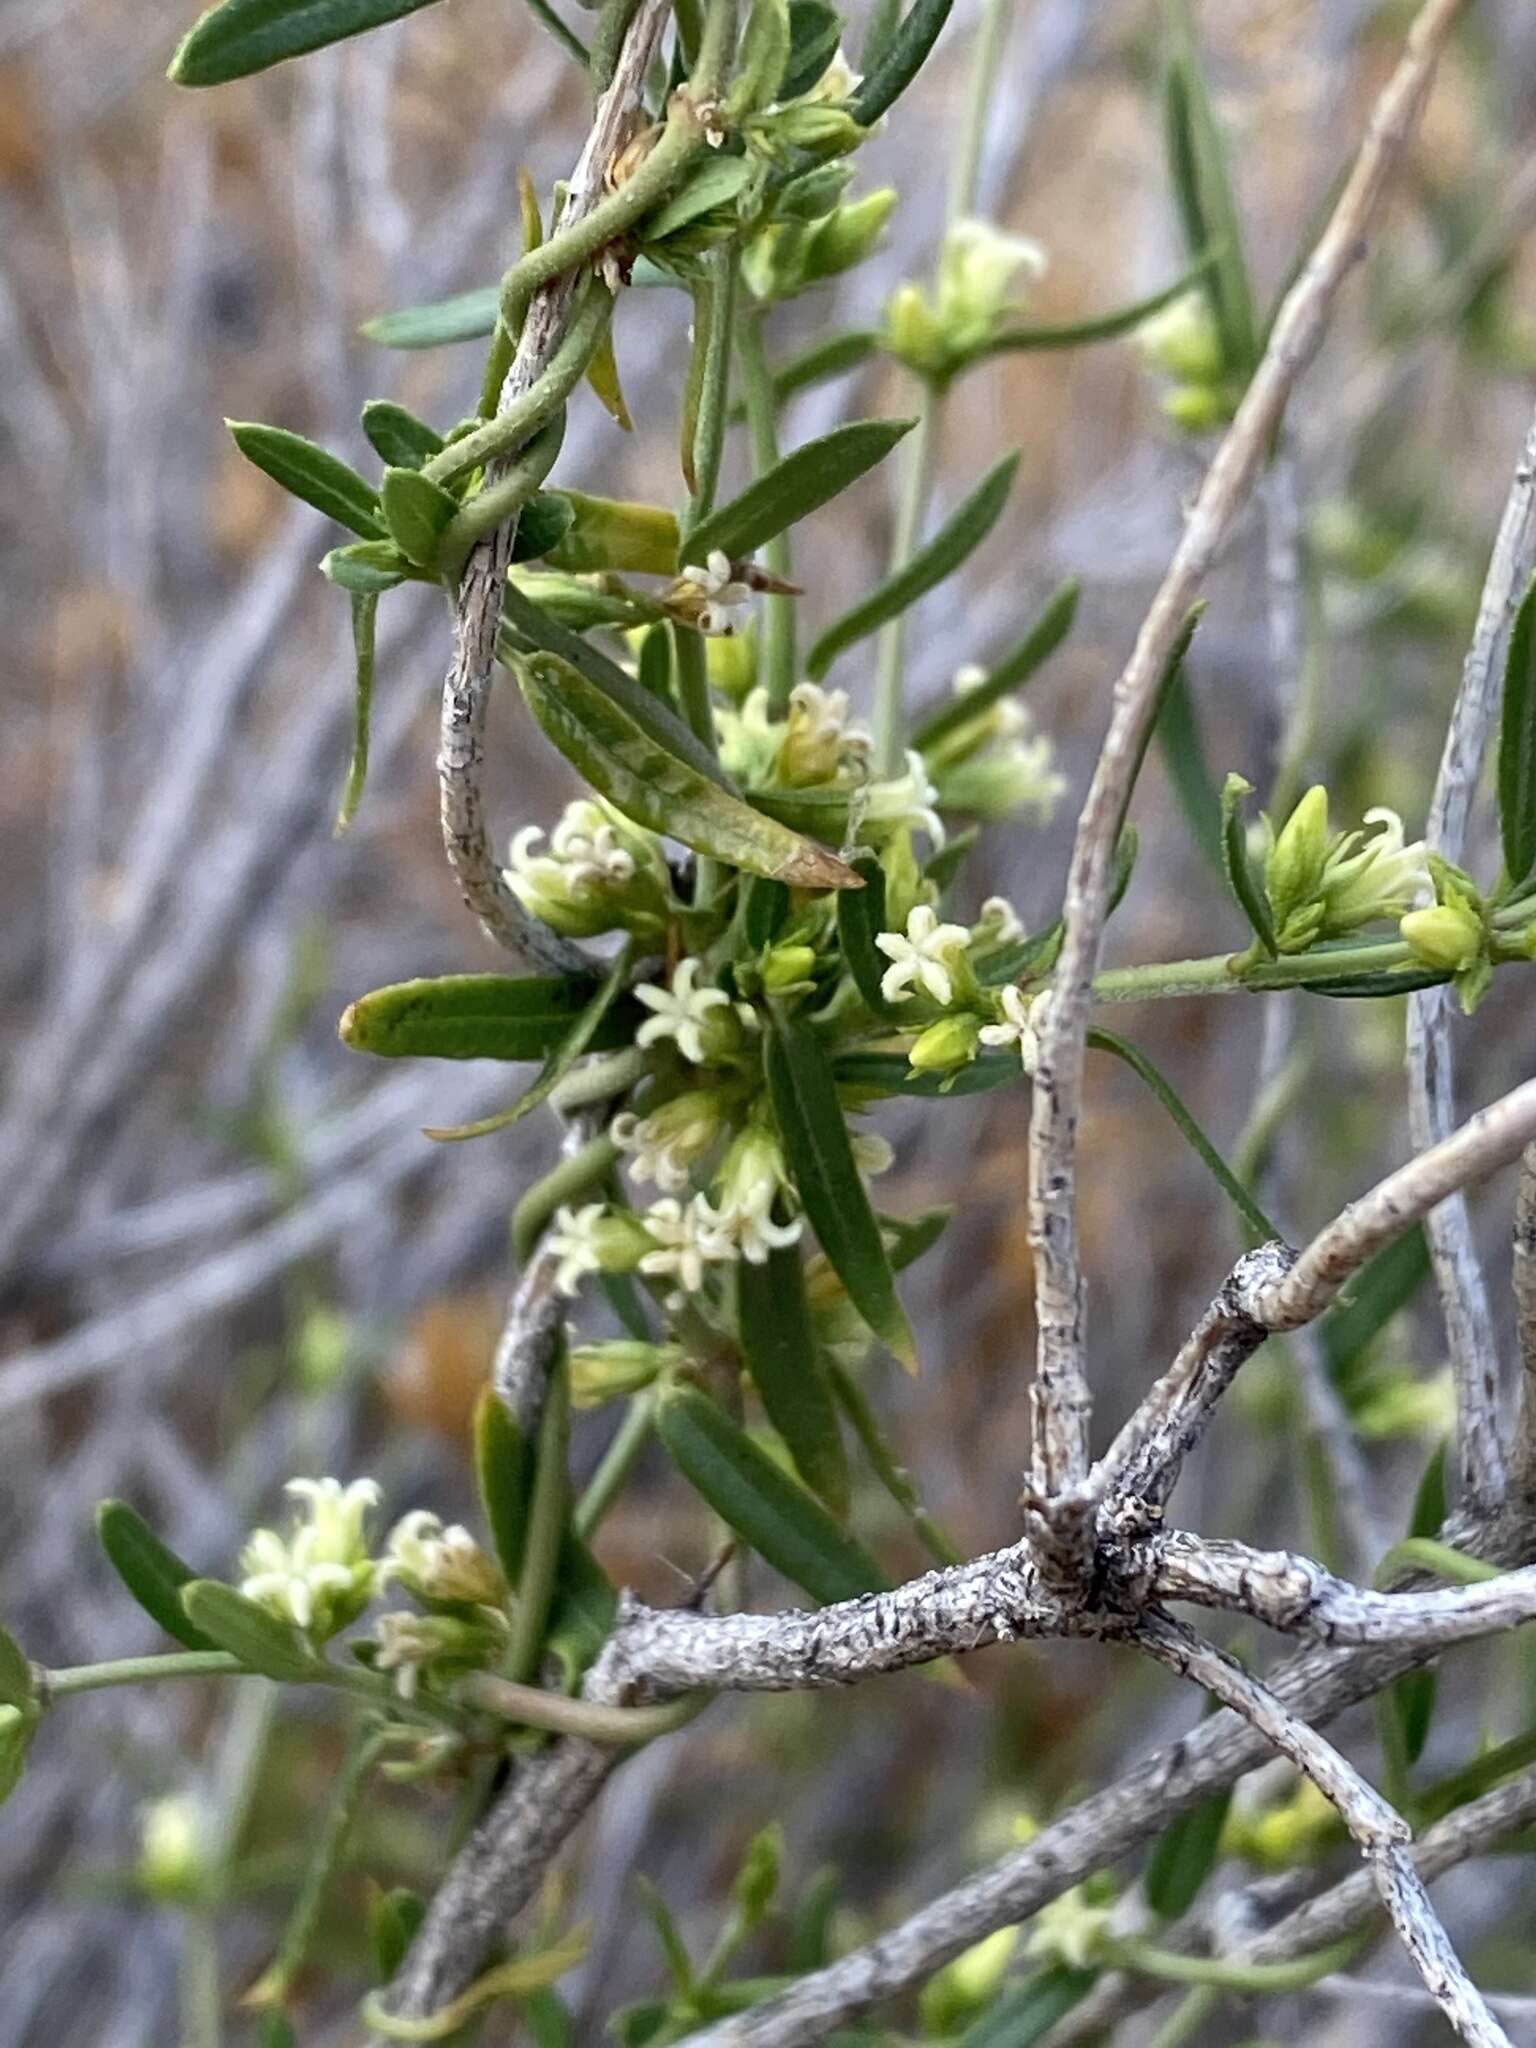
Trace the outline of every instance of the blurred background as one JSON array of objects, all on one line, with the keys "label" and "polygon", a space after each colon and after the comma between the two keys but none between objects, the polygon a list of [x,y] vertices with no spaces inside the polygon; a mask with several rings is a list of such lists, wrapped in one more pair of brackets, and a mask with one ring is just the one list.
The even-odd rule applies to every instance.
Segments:
[{"label": "blurred background", "polygon": [[[498,964],[458,902],[438,847],[432,753],[447,626],[442,602],[407,585],[383,609],[372,782],[354,830],[331,838],[352,719],[346,605],[315,571],[334,535],[239,458],[220,416],[281,422],[363,460],[357,409],[372,395],[451,421],[479,388],[475,346],[393,357],[357,336],[370,313],[491,282],[516,250],[516,169],[547,194],[585,132],[580,75],[531,18],[500,0],[459,0],[262,78],[195,96],[161,76],[187,15],[174,0],[5,0],[0,13],[0,568],[10,675],[0,773],[4,1097],[0,1112],[0,1611],[36,1659],[65,1665],[155,1646],[93,1544],[93,1504],[125,1495],[199,1568],[222,1574],[294,1472],[376,1476],[388,1507],[470,1511],[465,1427],[512,1275],[506,1221],[518,1188],[556,1156],[554,1119],[453,1148],[420,1134],[501,1107],[508,1079],[494,1069],[370,1065],[335,1039],[343,1005],[378,982]],[[1303,765],[1329,782],[1338,826],[1387,801],[1418,834],[1490,540],[1536,391],[1536,12],[1507,0],[1475,8],[1448,61],[1382,235],[1292,409],[1288,445],[1215,575],[1188,676],[1206,762],[1270,787],[1278,704],[1305,671],[1317,707]],[[615,2006],[659,1987],[656,1943],[631,1887],[646,1872],[704,1947],[749,1834],[780,1817],[792,1899],[838,1867],[837,1941],[886,1925],[1121,1763],[1193,1725],[1199,1703],[1119,1652],[1020,1648],[975,1659],[968,1694],[911,1676],[842,1697],[727,1703],[619,1773],[570,1864],[571,1905],[599,1927],[575,1986],[586,2041]],[[189,1799],[228,1859],[225,2039],[255,2038],[232,1999],[262,1968],[342,1740],[330,1699],[250,1688],[111,1691],[51,1716],[0,1826],[0,2043],[160,2048],[178,2038],[186,1924],[142,1883],[146,1808]],[[967,886],[1009,894],[1032,929],[1055,913],[1071,828],[1117,673],[1209,451],[1164,417],[1165,383],[1127,340],[1069,354],[1003,357],[968,377],[947,412],[935,510],[951,506],[1004,444],[1024,450],[1012,505],[985,549],[917,614],[910,649],[915,699],[1008,644],[1063,576],[1083,579],[1079,626],[1029,696],[1072,792],[1049,828],[990,833]],[[887,1209],[964,1212],[906,1283],[926,1362],[918,1382],[883,1372],[875,1391],[931,1508],[970,1552],[1014,1535],[1033,1331],[1023,1200],[1028,1097],[1023,1090],[892,1110]],[[1033,311],[1065,322],[1152,292],[1184,265],[1161,156],[1158,11],[1143,0],[1018,0],[981,155],[984,208],[1049,254]],[[1256,1361],[1175,1505],[1182,1520],[1340,1557],[1394,1540],[1447,1418],[1440,1328],[1410,1260],[1396,1313],[1359,1357],[1321,1350]],[[1139,1007],[1112,1018],[1164,1067],[1223,1150],[1255,1155],[1259,1080],[1278,1084],[1287,1119],[1265,1200],[1295,1238],[1405,1152],[1401,1006],[1300,999],[1274,1019],[1237,997]],[[1268,299],[1351,151],[1410,12],[1346,0],[1217,0],[1197,9],[1258,280]],[[1095,1060],[1082,1163],[1092,1356],[1106,1434],[1168,1357],[1240,1248],[1235,1217],[1133,1076]],[[860,163],[860,191],[891,179],[903,197],[877,257],[776,318],[775,351],[876,313],[896,282],[930,272],[944,212],[940,170],[976,13],[960,0],[934,63]],[[616,321],[634,436],[576,404],[556,481],[673,502],[683,298],[636,291]],[[402,1789],[370,1807],[305,2004],[307,2043],[355,2039],[367,1883],[430,1885],[454,1823],[451,1793]],[[1244,935],[1154,755],[1138,794],[1142,863],[1109,937],[1113,961],[1237,948]],[[673,1600],[705,1554],[697,1510],[658,1462],[603,1532],[603,1561],[652,1600]],[[1507,1645],[1457,1656],[1428,1757],[1441,1770],[1536,1717],[1536,1673]],[[1532,1895],[1491,1864],[1445,1885],[1449,1924],[1488,1986],[1536,1994]],[[829,619],[878,574],[890,539],[889,487],[877,477],[820,519],[799,552],[811,617]],[[492,723],[498,829],[553,820],[572,783],[509,690]],[[1528,977],[1510,970],[1457,1042],[1467,1107],[1526,1077],[1535,1040]],[[1302,1996],[1266,2009],[1273,2038],[1322,2042],[1444,2039],[1417,2008]],[[899,370],[869,370],[797,401],[785,439],[911,402]],[[1496,1298],[1507,1292],[1508,1183],[1476,1199]],[[893,1570],[921,1562],[876,1495],[859,1512]],[[611,1421],[578,1423],[577,1468],[595,1465]]]}]

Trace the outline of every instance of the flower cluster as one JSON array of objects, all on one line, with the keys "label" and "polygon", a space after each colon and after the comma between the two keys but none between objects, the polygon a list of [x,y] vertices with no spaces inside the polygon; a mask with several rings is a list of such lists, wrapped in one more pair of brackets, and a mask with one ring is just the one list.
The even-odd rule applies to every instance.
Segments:
[{"label": "flower cluster", "polygon": [[951,226],[943,244],[931,295],[915,282],[903,283],[886,303],[884,336],[886,348],[916,374],[942,383],[988,351],[1012,317],[1025,310],[1025,289],[1042,275],[1046,267],[1045,251],[1032,239],[1003,233],[983,220],[963,219]]},{"label": "flower cluster", "polygon": [[600,799],[578,799],[567,806],[542,855],[534,850],[545,834],[537,825],[521,828],[512,841],[507,883],[525,909],[565,936],[580,938],[626,928],[644,943],[659,943],[669,912],[669,876],[660,840]]},{"label": "flower cluster", "polygon": [[[926,760],[940,807],[991,823],[1018,816],[1040,825],[1048,822],[1067,786],[1064,776],[1054,767],[1054,750],[1049,737],[1033,732],[1029,710],[1014,697],[1006,697],[978,712],[927,751]],[[968,664],[956,672],[952,688],[962,701],[985,681],[985,670]]]},{"label": "flower cluster", "polygon": [[949,1013],[921,1031],[908,1052],[913,1072],[955,1072],[976,1058],[981,1047],[1016,1047],[1026,1073],[1033,1073],[1039,1049],[1033,1002],[1015,982],[996,988],[983,987],[976,973],[977,952],[993,953],[1022,935],[1022,927],[1010,903],[994,897],[975,928],[941,921],[933,907],[923,901],[909,911],[904,932],[881,932],[874,943],[890,962],[881,979],[881,995],[887,1003],[903,1003],[915,996],[925,997]]},{"label": "flower cluster", "polygon": [[376,1567],[368,1548],[367,1523],[381,1496],[377,1483],[367,1478],[345,1485],[333,1478],[289,1480],[285,1491],[304,1507],[287,1537],[267,1527],[254,1530],[241,1553],[241,1593],[274,1616],[307,1633],[315,1643],[323,1641],[358,1617],[373,1595]]},{"label": "flower cluster", "polygon": [[1135,334],[1147,365],[1172,379],[1160,402],[1165,417],[1182,432],[1196,436],[1228,423],[1242,395],[1242,380],[1229,377],[1222,339],[1205,293],[1191,290],[1140,324]]},{"label": "flower cluster", "polygon": [[1304,952],[1319,940],[1345,936],[1382,919],[1400,919],[1431,886],[1424,842],[1406,843],[1402,821],[1396,812],[1381,806],[1367,811],[1361,829],[1330,834],[1327,791],[1320,784],[1307,791],[1278,834],[1266,816],[1262,821],[1264,885],[1275,927],[1276,943],[1282,952]]}]

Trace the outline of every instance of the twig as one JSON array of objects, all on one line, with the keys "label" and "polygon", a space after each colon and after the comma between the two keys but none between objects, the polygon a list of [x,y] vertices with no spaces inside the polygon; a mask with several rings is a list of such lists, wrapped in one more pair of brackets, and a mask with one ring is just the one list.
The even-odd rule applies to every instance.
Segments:
[{"label": "twig", "polygon": [[[463,570],[456,599],[453,652],[442,695],[438,764],[441,821],[445,849],[466,903],[494,942],[519,956],[563,972],[583,967],[584,955],[528,916],[507,885],[489,842],[482,783],[485,726],[492,685],[501,604],[517,523],[513,517],[475,545]],[[599,100],[592,126],[571,179],[559,226],[568,230],[594,211],[603,198],[608,170],[633,135],[641,111],[643,84],[669,12],[668,0],[642,0],[622,45],[612,82]],[[510,410],[548,368],[562,339],[583,272],[567,269],[542,285],[531,299],[498,410]]]},{"label": "twig", "polygon": [[1536,1142],[1522,1154],[1512,1230],[1512,1283],[1516,1307],[1516,1329],[1521,1369],[1521,1389],[1518,1434],[1514,1460],[1516,1484],[1527,1499],[1536,1491]]},{"label": "twig", "polygon": [[1460,1963],[1406,1849],[1412,1834],[1405,1820],[1326,1739],[1227,1656],[1180,1625],[1156,1614],[1145,1617],[1135,1630],[1135,1642],[1162,1663],[1196,1683],[1261,1731],[1333,1804],[1362,1852],[1373,1880],[1404,1945],[1434,1999],[1462,2039],[1475,2048],[1511,2048],[1508,2039]]},{"label": "twig", "polygon": [[[1502,653],[1518,606],[1536,563],[1536,424],[1532,419],[1503,511],[1457,696],[1450,719],[1426,827],[1427,842],[1453,864],[1462,861],[1471,804],[1502,695]],[[1499,1420],[1498,1355],[1492,1314],[1464,1200],[1457,1196],[1425,1220],[1457,1396],[1457,1444],[1461,1484],[1470,1499],[1488,1504],[1502,1496],[1506,1481]],[[1409,1001],[1407,1039],[1410,1127],[1416,1147],[1427,1147],[1450,1133],[1456,1114],[1450,994],[1440,987],[1414,992]]]},{"label": "twig", "polygon": [[1080,820],[1065,893],[1066,936],[1040,1039],[1030,1145],[1030,1241],[1034,1255],[1039,1336],[1033,1405],[1035,1490],[1047,1500],[1079,1488],[1088,1470],[1089,1395],[1083,1365],[1083,1289],[1075,1210],[1076,1139],[1091,983],[1099,955],[1118,820],[1155,703],[1157,684],[1189,608],[1267,458],[1293,385],[1316,351],[1338,289],[1361,258],[1389,177],[1418,119],[1439,57],[1464,0],[1428,0],[1413,23],[1403,56],[1375,107],[1363,145],[1326,228],[1277,315],[1265,353],[1197,497],[1181,541],[1114,691],[1111,721]]},{"label": "twig", "polygon": [[[1383,1909],[1372,1875],[1359,1869],[1269,1927],[1237,1943],[1220,1943],[1217,1952],[1237,1963],[1268,1965],[1318,1953],[1367,1928]],[[1420,1879],[1430,1882],[1471,1858],[1492,1850],[1502,1838],[1536,1819],[1536,1772],[1529,1772],[1473,1800],[1428,1829],[1409,1851]],[[1126,2018],[1158,2000],[1166,1987],[1144,1976],[1118,1971],[1103,1977],[1084,2001],[1046,2037],[1041,2048],[1085,2048]],[[1365,1988],[1332,1976],[1309,1988],[1317,1991]],[[1247,1893],[1236,1900],[1237,1919],[1248,1918]],[[1172,1938],[1182,1947],[1182,1926]],[[1199,1940],[1198,1922],[1189,1933]]]},{"label": "twig", "polygon": [[1513,1160],[1536,1135],[1536,1081],[1528,1081],[1469,1119],[1458,1130],[1401,1167],[1352,1204],[1313,1239],[1284,1277],[1257,1291],[1248,1303],[1249,1313],[1271,1331],[1292,1330],[1312,1320],[1330,1304],[1349,1277],[1388,1244],[1456,1192]]}]

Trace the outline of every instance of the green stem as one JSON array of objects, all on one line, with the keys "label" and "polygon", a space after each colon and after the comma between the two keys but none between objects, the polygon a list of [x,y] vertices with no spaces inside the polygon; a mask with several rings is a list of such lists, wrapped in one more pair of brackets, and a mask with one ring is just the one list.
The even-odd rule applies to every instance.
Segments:
[{"label": "green stem", "polygon": [[539,248],[527,251],[506,274],[501,285],[501,310],[509,330],[520,326],[523,307],[534,292],[599,254],[606,246],[633,226],[672,192],[703,142],[702,124],[687,92],[675,94],[669,104],[665,128],[654,147],[620,188],[578,220],[560,228]]},{"label": "green stem", "polygon": [[184,2048],[220,2048],[222,2037],[222,2015],[216,1923],[209,1912],[193,1909],[184,1914],[180,1974],[180,2000]]},{"label": "green stem", "polygon": [[630,1708],[603,1705],[519,1683],[488,1672],[474,1672],[465,1677],[456,1688],[456,1697],[464,1704],[488,1711],[517,1724],[581,1737],[600,1743],[629,1746],[646,1742],[686,1725],[708,1704],[711,1694],[693,1693],[659,1705]]},{"label": "green stem", "polygon": [[619,1148],[606,1132],[595,1137],[536,1181],[515,1205],[511,1222],[513,1256],[519,1266],[525,1265],[544,1230],[558,1209],[605,1178],[619,1159]]},{"label": "green stem", "polygon": [[[908,565],[918,546],[928,498],[943,391],[936,381],[926,380],[916,424],[904,448],[903,477],[887,571],[893,577]],[[902,611],[885,626],[879,636],[874,706],[875,771],[887,777],[901,771],[905,738],[904,677],[908,614]]]},{"label": "green stem", "polygon": [[119,1685],[218,1676],[240,1676],[246,1669],[234,1655],[223,1651],[188,1651],[84,1665],[45,1673],[40,1688],[48,1700]]},{"label": "green stem", "polygon": [[692,66],[689,84],[691,96],[701,105],[716,99],[724,91],[736,47],[738,20],[738,0],[708,0],[696,58]]},{"label": "green stem", "polygon": [[577,1504],[574,1519],[576,1534],[588,1542],[602,1524],[650,1437],[654,1421],[655,1395],[649,1390],[631,1399],[626,1414]]},{"label": "green stem", "polygon": [[[779,462],[776,397],[764,345],[762,311],[752,311],[738,323],[737,348],[755,475],[762,476]],[[787,595],[767,595],[763,601],[763,624],[758,676],[767,688],[770,707],[782,714],[797,680],[795,599]],[[775,576],[787,581],[792,579],[791,541],[787,531],[773,538],[763,549],[764,566]]]},{"label": "green stem", "polygon": [[569,1511],[569,1373],[562,1349],[549,1383],[539,1427],[533,1488],[528,1511],[528,1528],[506,1663],[511,1679],[523,1686],[536,1675],[542,1654]]},{"label": "green stem", "polygon": [[1152,2040],[1149,2048],[1180,2048],[1196,2034],[1220,2001],[1220,1992],[1213,1986],[1199,1985],[1188,1991]]},{"label": "green stem", "polygon": [[385,1731],[363,1727],[354,1735],[299,1889],[272,1963],[248,1998],[251,2004],[279,2008],[286,2006],[293,1983],[306,1960],[320,1921],[326,1889],[339,1865],[369,1772],[389,1738]]},{"label": "green stem", "polygon": [[696,738],[713,752],[715,738],[705,650],[702,636],[692,628],[675,622],[671,626],[673,649],[673,671],[683,717]]},{"label": "green stem", "polygon": [[436,561],[439,573],[455,584],[466,556],[478,540],[517,514],[540,486],[558,458],[565,432],[565,412],[563,404],[501,473],[472,495],[447,525],[439,540]]},{"label": "green stem", "polygon": [[1006,32],[1011,24],[1013,0],[986,0],[973,44],[969,86],[960,139],[952,167],[946,214],[951,224],[974,213],[977,201],[981,152],[992,91],[1000,74]]},{"label": "green stem", "polygon": [[626,1092],[637,1081],[644,1070],[644,1056],[637,1048],[628,1047],[615,1053],[593,1057],[574,1069],[555,1086],[549,1097],[551,1105],[562,1114],[609,1100]]},{"label": "green stem", "polygon": [[1128,1937],[1113,1943],[1111,1959],[1115,1964],[1167,1982],[1206,1986],[1255,1995],[1301,1989],[1346,1966],[1359,1953],[1363,1938],[1357,1933],[1330,1946],[1296,1958],[1272,1963],[1245,1963],[1239,1958],[1198,1957],[1167,1950],[1145,1940]]},{"label": "green stem", "polygon": [[679,559],[692,531],[715,506],[729,404],[729,375],[738,268],[738,251],[729,247],[711,251],[705,258],[707,309],[701,341],[704,359],[700,367],[699,395],[691,453],[695,490],[680,524]]},{"label": "green stem", "polygon": [[[439,485],[514,451],[553,416],[579,384],[605,332],[614,302],[605,285],[590,280],[559,346],[546,369],[528,390],[492,419],[450,443],[423,465],[422,474]],[[523,260],[543,255],[553,244],[546,244]]]},{"label": "green stem", "polygon": [[1093,997],[1097,1002],[1118,1003],[1211,993],[1268,991],[1397,970],[1413,963],[1414,957],[1406,942],[1385,940],[1321,953],[1288,955],[1255,961],[1236,953],[1110,970],[1094,978]]}]

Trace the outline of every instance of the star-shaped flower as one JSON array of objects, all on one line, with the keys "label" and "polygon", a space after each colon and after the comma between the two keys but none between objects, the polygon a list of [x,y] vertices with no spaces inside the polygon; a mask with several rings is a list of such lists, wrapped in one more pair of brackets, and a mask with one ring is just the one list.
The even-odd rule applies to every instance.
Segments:
[{"label": "star-shaped flower", "polygon": [[893,964],[882,975],[881,992],[887,1002],[902,1001],[919,989],[943,1006],[953,1001],[955,954],[964,952],[970,936],[967,927],[939,921],[931,906],[917,905],[908,916],[905,936],[888,932],[876,934],[875,944]]}]

